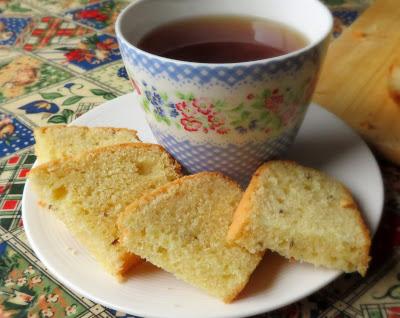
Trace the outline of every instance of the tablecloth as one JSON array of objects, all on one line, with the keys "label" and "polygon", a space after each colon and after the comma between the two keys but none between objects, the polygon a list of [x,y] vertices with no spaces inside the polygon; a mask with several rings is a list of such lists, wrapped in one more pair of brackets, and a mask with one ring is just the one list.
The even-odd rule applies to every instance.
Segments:
[{"label": "tablecloth", "polygon": [[[24,231],[21,215],[21,201],[26,177],[35,160],[33,152],[34,139],[32,133],[33,126],[66,124],[100,104],[131,91],[129,80],[121,59],[113,28],[118,12],[130,1],[118,0],[0,0],[0,318],[43,317],[134,317],[104,307],[78,295],[58,282],[46,269],[29,246]],[[344,275],[322,290],[288,307],[258,317],[400,317],[400,255],[398,248],[400,241],[400,168],[380,159],[379,163],[384,175],[386,199],[383,221],[374,240],[372,251],[373,259],[367,277],[363,278],[356,274]],[[353,22],[373,0],[324,0],[331,9],[335,18],[334,36],[339,36],[343,29]]]}]

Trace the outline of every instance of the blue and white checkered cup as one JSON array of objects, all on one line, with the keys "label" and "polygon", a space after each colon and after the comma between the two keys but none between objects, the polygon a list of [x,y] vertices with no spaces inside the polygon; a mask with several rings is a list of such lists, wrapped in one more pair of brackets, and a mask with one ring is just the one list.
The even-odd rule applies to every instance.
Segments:
[{"label": "blue and white checkered cup", "polygon": [[[317,0],[169,0],[138,0],[127,7],[119,16],[116,25],[116,32],[124,62],[140,104],[145,111],[147,120],[157,140],[191,173],[203,171],[219,171],[243,183],[247,180],[260,164],[269,159],[283,154],[293,142],[309,105],[329,40],[332,27],[332,18],[329,10]],[[222,64],[195,63],[170,59],[151,54],[135,47],[139,40],[152,29],[168,22],[193,16],[222,15],[228,14],[260,17],[283,23],[303,33],[310,42],[307,46],[297,51],[273,58],[249,62]]]}]

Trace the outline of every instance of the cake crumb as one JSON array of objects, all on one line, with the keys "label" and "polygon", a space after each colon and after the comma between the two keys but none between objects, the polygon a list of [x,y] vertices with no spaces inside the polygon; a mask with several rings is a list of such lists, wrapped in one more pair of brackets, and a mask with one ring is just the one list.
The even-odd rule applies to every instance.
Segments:
[{"label": "cake crumb", "polygon": [[69,253],[70,253],[75,256],[78,254],[76,250],[74,248],[68,247],[67,249]]}]

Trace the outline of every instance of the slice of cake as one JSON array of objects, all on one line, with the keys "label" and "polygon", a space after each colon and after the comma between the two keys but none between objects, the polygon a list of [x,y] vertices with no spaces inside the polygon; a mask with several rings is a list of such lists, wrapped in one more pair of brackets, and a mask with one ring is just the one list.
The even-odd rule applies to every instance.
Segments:
[{"label": "slice of cake", "polygon": [[128,251],[120,244],[119,235],[116,223],[118,215],[133,201],[147,191],[158,187],[181,176],[180,167],[172,157],[160,146],[140,143],[131,143],[106,147],[83,153],[79,156],[62,161],[51,161],[34,168],[29,175],[29,179],[40,200],[46,203],[48,208],[60,219],[64,222],[69,229],[87,248],[100,263],[111,273],[120,278],[138,261],[137,257]]},{"label": "slice of cake", "polygon": [[202,173],[184,177],[161,187],[145,195],[128,207],[118,220],[123,245],[129,250],[187,282],[204,290],[210,294],[220,298],[226,302],[231,302],[246,284],[251,274],[259,262],[263,253],[250,254],[246,249],[236,246],[229,246],[226,241],[226,235],[234,212],[242,196],[242,191],[236,183],[220,174],[216,173]]},{"label": "slice of cake", "polygon": [[272,161],[260,167],[254,175],[244,195],[236,212],[228,234],[228,241],[238,244],[253,253],[257,253],[269,249],[286,257],[348,272],[358,271],[364,276],[368,267],[369,257],[370,239],[369,232],[361,217],[360,212],[350,193],[342,184],[326,175],[313,169],[301,166],[293,162],[279,161]]},{"label": "slice of cake", "polygon": [[132,143],[140,142],[136,131],[122,128],[98,127],[70,126],[60,125],[62,126],[53,126],[34,128],[34,134],[36,143],[35,148],[35,152],[38,162],[42,163],[57,159],[61,159],[66,156],[74,156],[86,151],[93,149],[117,144]]}]

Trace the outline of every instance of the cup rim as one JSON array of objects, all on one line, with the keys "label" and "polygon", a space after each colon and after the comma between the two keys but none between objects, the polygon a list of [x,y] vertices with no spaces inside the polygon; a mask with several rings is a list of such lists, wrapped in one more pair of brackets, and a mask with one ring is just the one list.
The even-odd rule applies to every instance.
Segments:
[{"label": "cup rim", "polygon": [[122,21],[129,10],[133,7],[142,2],[149,1],[147,0],[136,0],[124,8],[118,15],[115,25],[116,36],[121,39],[130,47],[144,55],[146,55],[154,59],[157,59],[165,63],[171,63],[188,65],[200,67],[231,67],[242,66],[244,67],[256,64],[263,64],[271,62],[282,61],[302,54],[318,46],[331,35],[334,22],[332,14],[328,8],[318,0],[312,0],[320,7],[322,11],[325,11],[326,15],[329,20],[327,29],[317,40],[313,41],[306,46],[302,48],[286,54],[274,57],[262,59],[243,62],[229,63],[209,63],[193,62],[169,58],[154,54],[141,49],[129,42],[124,35],[121,29]]}]

